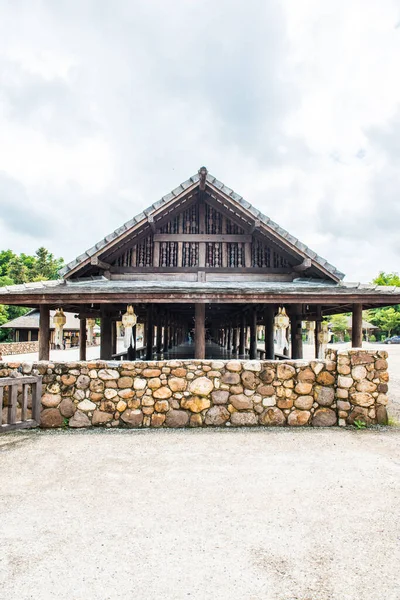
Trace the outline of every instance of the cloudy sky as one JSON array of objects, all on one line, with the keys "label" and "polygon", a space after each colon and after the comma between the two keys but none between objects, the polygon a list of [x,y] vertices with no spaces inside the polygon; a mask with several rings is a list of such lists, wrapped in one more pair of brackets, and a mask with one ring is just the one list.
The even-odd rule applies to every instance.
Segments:
[{"label": "cloudy sky", "polygon": [[43,244],[67,262],[206,165],[210,172],[347,274],[347,281],[370,281],[379,270],[400,271],[400,0],[117,0],[0,0],[0,248],[30,253]]}]

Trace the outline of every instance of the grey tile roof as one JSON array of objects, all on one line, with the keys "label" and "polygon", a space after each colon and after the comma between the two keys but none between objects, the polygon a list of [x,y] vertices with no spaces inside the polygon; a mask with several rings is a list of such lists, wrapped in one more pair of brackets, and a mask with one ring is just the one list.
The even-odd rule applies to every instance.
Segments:
[{"label": "grey tile roof", "polygon": [[[207,173],[207,182],[248,211],[258,220],[268,227],[275,233],[297,248],[297,249],[323,268],[334,277],[343,280],[344,274],[301,242],[280,226],[262,213],[248,202],[241,196],[232,190],[209,173]],[[195,183],[199,182],[199,175],[195,174],[172,191],[164,196],[131,220],[128,221],[120,227],[97,243],[91,248],[63,267],[59,272],[59,276],[64,276],[96,253],[105,248],[109,242],[113,240],[139,222],[146,219],[148,215],[155,211],[175,198]]]},{"label": "grey tile roof", "polygon": [[343,297],[356,293],[362,302],[362,295],[374,296],[388,300],[388,304],[399,302],[400,292],[400,287],[384,286],[345,282],[336,283],[329,280],[298,278],[291,282],[256,281],[229,281],[197,282],[154,280],[111,280],[101,277],[96,278],[71,280],[43,281],[26,284],[0,287],[0,303],[7,303],[7,296],[22,294],[42,297],[47,295],[56,293],[60,297],[78,293],[96,293],[100,294],[117,293],[148,293],[171,294],[184,292],[188,294],[208,292],[223,293],[273,294],[278,296],[282,294],[291,294],[298,296],[311,293],[317,297],[320,293],[334,296]]}]

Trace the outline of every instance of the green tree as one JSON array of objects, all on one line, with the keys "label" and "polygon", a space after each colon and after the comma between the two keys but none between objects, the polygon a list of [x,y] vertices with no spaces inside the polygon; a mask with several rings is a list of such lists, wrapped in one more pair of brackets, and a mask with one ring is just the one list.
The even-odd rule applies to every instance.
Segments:
[{"label": "green tree", "polygon": [[29,272],[27,267],[24,262],[20,257],[14,256],[10,261],[8,265],[7,273],[8,277],[12,279],[15,284],[21,284],[29,281]]},{"label": "green tree", "polygon": [[58,279],[58,272],[64,263],[63,259],[55,259],[53,254],[49,252],[46,248],[40,247],[36,252],[36,259],[35,264],[33,269],[33,275],[35,279],[39,278],[47,280],[48,279]]},{"label": "green tree", "polygon": [[339,339],[343,341],[345,333],[348,327],[347,323],[347,319],[345,315],[340,314],[330,316],[330,329]]},{"label": "green tree", "polygon": [[373,283],[377,285],[388,286],[395,286],[400,287],[400,278],[399,274],[394,272],[392,273],[385,273],[384,271],[380,271],[378,275],[374,280],[373,278]]},{"label": "green tree", "polygon": [[372,324],[373,323],[383,331],[387,332],[389,338],[393,332],[397,332],[400,328],[400,311],[395,307],[388,307],[386,308],[378,309],[374,310],[374,313],[371,317]]}]

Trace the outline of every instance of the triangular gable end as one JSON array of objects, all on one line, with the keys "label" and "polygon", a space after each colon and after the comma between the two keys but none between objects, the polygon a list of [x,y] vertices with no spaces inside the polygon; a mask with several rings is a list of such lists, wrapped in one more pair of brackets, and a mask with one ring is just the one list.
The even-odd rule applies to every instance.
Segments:
[{"label": "triangular gable end", "polygon": [[213,176],[203,167],[199,172],[163,198],[113,232],[61,270],[60,274],[67,280],[113,272],[113,278],[128,272],[144,272],[148,278],[152,272],[178,271],[182,269],[221,272],[229,268],[253,273],[277,273],[289,273],[337,282],[344,278],[343,274]]}]

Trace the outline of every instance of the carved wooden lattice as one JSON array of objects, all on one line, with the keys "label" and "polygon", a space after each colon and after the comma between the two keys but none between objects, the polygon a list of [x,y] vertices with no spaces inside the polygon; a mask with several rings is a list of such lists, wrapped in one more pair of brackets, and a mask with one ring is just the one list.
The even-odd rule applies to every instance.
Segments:
[{"label": "carved wooden lattice", "polygon": [[158,229],[158,233],[176,234],[180,233],[191,234],[195,234],[199,233],[199,216],[198,205],[193,205],[182,212],[172,219],[169,222]]},{"label": "carved wooden lattice", "polygon": [[160,267],[178,267],[178,242],[162,242],[160,249]]},{"label": "carved wooden lattice", "polygon": [[199,243],[184,242],[182,250],[182,267],[194,267],[198,266],[199,250]]},{"label": "carved wooden lattice", "polygon": [[124,267],[149,267],[153,265],[153,237],[149,236],[137,244],[134,245],[126,251],[114,262],[115,266]]},{"label": "carved wooden lattice", "polygon": [[227,249],[228,267],[235,268],[240,268],[245,266],[244,251],[244,243],[227,243]]},{"label": "carved wooden lattice", "polygon": [[259,240],[253,240],[252,249],[252,263],[253,267],[264,268],[272,268],[276,269],[283,268],[288,268],[289,264],[286,258],[281,255],[276,251],[271,249],[268,245],[263,243]]},{"label": "carved wooden lattice", "polygon": [[217,268],[222,266],[222,243],[206,243],[206,267]]}]

